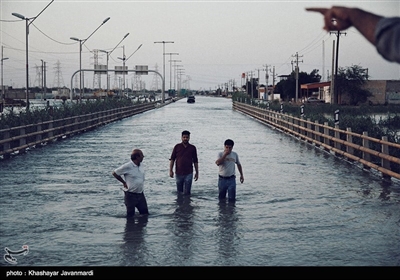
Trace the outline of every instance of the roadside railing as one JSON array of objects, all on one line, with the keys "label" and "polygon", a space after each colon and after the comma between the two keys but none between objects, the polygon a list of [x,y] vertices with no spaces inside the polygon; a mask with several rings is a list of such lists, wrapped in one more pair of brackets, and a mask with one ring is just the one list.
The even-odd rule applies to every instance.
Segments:
[{"label": "roadside railing", "polygon": [[333,127],[329,126],[327,122],[319,125],[318,121],[312,122],[308,119],[297,118],[287,114],[274,111],[243,103],[237,101],[233,101],[233,109],[239,111],[256,119],[261,122],[276,128],[299,139],[307,142],[343,158],[351,162],[360,164],[365,169],[373,169],[379,171],[384,179],[388,179],[392,178],[400,179],[400,158],[390,155],[397,154],[400,148],[400,144],[389,142],[386,135],[379,139],[369,137],[367,131],[362,134],[358,134],[351,131],[351,127],[344,130],[339,129],[338,124]]},{"label": "roadside railing", "polygon": [[80,133],[91,130],[103,125],[128,117],[148,111],[166,104],[161,104],[157,102],[152,102],[132,106],[117,108],[99,112],[59,119],[52,120],[23,126],[9,128],[0,130],[0,155],[4,158],[9,158],[12,154],[25,152],[29,148],[41,145]]}]

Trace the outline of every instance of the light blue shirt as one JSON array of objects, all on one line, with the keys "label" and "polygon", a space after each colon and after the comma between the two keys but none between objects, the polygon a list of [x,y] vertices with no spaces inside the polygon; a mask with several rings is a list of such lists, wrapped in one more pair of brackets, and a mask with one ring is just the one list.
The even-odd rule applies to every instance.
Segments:
[{"label": "light blue shirt", "polygon": [[390,18],[382,18],[378,23],[375,30],[376,50],[377,48],[378,53],[382,55],[386,60],[400,63],[400,17],[392,17]]}]

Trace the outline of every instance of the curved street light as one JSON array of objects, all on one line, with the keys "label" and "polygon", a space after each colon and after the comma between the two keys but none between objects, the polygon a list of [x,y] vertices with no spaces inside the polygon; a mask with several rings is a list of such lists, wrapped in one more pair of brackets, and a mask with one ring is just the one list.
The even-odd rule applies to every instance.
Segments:
[{"label": "curved street light", "polygon": [[28,53],[28,41],[29,29],[29,25],[32,24],[35,19],[40,16],[40,14],[55,0],[52,0],[36,17],[28,18],[18,13],[12,13],[12,15],[16,17],[26,21],[26,109],[29,110],[29,72]]},{"label": "curved street light", "polygon": [[119,59],[123,61],[123,71],[122,69],[123,73],[123,91],[125,91],[125,64],[128,59],[134,55],[132,54],[134,54],[141,48],[142,44],[140,44],[138,48],[127,58],[125,57],[125,53],[123,53],[123,57],[122,58],[120,57],[116,57]]},{"label": "curved street light", "polygon": [[109,82],[108,71],[109,57],[111,54],[120,44],[129,34],[128,32],[115,47],[109,52],[108,52],[104,50],[98,50],[101,52],[106,53],[107,57],[107,67],[106,65],[107,69],[106,71],[107,75],[107,95],[109,91]]},{"label": "curved street light", "polygon": [[[83,97],[82,84],[82,46],[96,31],[110,19],[110,17],[109,17],[105,19],[86,39],[81,39],[74,37],[70,37],[71,40],[78,41],[80,46],[79,52],[80,54],[79,61],[80,59],[80,93],[79,100],[81,103],[82,95]],[[72,91],[72,88],[71,89]]]}]

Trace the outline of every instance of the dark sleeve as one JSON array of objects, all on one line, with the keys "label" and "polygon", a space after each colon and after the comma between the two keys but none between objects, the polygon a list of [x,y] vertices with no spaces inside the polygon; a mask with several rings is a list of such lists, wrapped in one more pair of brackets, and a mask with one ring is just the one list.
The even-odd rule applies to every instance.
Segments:
[{"label": "dark sleeve", "polygon": [[197,150],[195,146],[193,146],[193,163],[198,163]]},{"label": "dark sleeve", "polygon": [[175,160],[176,158],[176,145],[175,145],[172,152],[169,160]]}]

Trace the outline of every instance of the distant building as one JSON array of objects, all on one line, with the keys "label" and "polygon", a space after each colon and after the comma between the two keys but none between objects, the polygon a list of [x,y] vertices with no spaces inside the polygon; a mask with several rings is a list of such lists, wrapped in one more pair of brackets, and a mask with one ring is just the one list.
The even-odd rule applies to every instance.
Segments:
[{"label": "distant building", "polygon": [[400,104],[400,80],[370,80],[365,84],[364,88],[368,90],[372,93],[372,96],[368,98],[368,102],[375,104]]},{"label": "distant building", "polygon": [[[363,87],[365,89],[373,94],[367,100],[368,103],[377,105],[380,104],[400,104],[400,80],[367,80]],[[331,92],[330,82],[322,82],[318,83],[301,84],[301,92],[300,99],[304,100],[312,95],[317,97],[323,100],[327,103],[333,103],[333,96]],[[339,99],[339,104],[349,104],[349,98],[347,94],[340,94]]]}]

